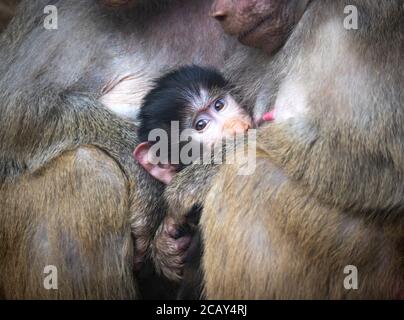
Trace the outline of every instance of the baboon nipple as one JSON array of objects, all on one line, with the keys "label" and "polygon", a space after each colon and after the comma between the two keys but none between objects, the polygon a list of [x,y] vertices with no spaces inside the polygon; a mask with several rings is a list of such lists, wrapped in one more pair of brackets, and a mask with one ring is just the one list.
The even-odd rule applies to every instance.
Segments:
[{"label": "baboon nipple", "polygon": [[272,111],[265,113],[262,118],[265,122],[270,122],[275,120],[275,110],[272,110]]}]

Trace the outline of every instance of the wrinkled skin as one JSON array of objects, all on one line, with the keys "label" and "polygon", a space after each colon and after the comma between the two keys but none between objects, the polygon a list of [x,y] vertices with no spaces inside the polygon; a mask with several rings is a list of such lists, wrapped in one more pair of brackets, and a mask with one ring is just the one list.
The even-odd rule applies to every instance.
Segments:
[{"label": "wrinkled skin", "polygon": [[267,54],[272,54],[283,45],[295,24],[299,21],[307,6],[311,0],[241,0],[237,1],[229,0],[217,0],[212,4],[211,15],[220,22],[225,32],[238,38],[241,43],[264,50]]}]

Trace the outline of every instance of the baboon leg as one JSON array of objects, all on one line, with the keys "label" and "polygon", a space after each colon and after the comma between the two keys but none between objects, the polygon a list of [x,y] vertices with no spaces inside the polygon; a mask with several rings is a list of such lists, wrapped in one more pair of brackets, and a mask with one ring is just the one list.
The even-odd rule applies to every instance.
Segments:
[{"label": "baboon leg", "polygon": [[[118,164],[102,151],[93,147],[82,147],[76,150],[66,152],[40,171],[21,177],[17,180],[7,182],[0,186],[0,213],[1,271],[0,290],[6,299],[35,299],[39,298],[52,299],[119,299],[135,297],[135,284],[133,272],[133,246],[129,218],[129,187],[126,179]],[[45,268],[50,265],[57,268],[57,281],[54,274]]]}]

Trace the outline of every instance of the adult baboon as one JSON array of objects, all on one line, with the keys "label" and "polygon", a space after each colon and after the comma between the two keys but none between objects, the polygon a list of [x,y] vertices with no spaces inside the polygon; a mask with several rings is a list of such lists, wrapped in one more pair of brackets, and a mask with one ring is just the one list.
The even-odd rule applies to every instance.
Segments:
[{"label": "adult baboon", "polygon": [[[210,299],[317,298],[404,298],[404,204],[403,200],[404,186],[404,128],[404,67],[402,54],[404,47],[404,8],[402,0],[382,1],[313,0],[296,15],[291,10],[299,1],[258,0],[253,2],[216,0],[212,12],[222,23],[226,31],[236,35],[245,43],[261,48],[271,55],[278,45],[267,45],[272,33],[287,41],[265,69],[266,76],[259,79],[246,72],[244,81],[239,81],[241,91],[256,97],[256,112],[272,109],[276,119],[259,130],[257,145],[257,166],[253,175],[243,176],[237,174],[241,164],[214,167],[194,165],[178,174],[166,193],[174,212],[184,215],[196,203],[204,204],[201,221],[204,249],[203,263],[205,296]],[[245,70],[257,58],[252,54],[245,54],[234,60],[239,70]],[[358,9],[358,29],[350,29],[343,20]],[[297,16],[297,24],[286,38],[281,31],[288,31]]]},{"label": "adult baboon", "polygon": [[[227,50],[233,50],[236,41],[226,41],[220,26],[208,16],[211,1],[129,1],[51,1],[57,10],[57,17],[47,29],[44,24],[46,0],[25,1],[20,4],[18,14],[0,40],[0,262],[0,288],[1,298],[13,299],[18,298],[133,298],[138,296],[133,270],[147,254],[164,273],[164,267],[185,243],[174,239],[171,225],[159,227],[166,213],[164,203],[159,199],[163,188],[135,164],[131,154],[136,142],[135,126],[130,120],[134,119],[141,100],[147,91],[151,80],[167,69],[184,63],[210,65],[219,68],[224,64]],[[58,273],[58,290],[47,290],[44,282],[48,265],[56,266]],[[155,248],[170,242],[173,252],[165,252],[162,258],[153,254]],[[164,235],[153,240],[158,229]],[[56,13],[52,6],[47,12]],[[175,269],[172,276],[178,275]]]}]

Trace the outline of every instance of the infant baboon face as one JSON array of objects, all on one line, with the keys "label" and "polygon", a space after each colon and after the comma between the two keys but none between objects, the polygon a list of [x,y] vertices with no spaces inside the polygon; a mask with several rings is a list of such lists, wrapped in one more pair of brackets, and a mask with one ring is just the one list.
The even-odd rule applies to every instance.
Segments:
[{"label": "infant baboon face", "polygon": [[192,128],[195,132],[193,138],[204,144],[212,146],[217,142],[226,137],[244,133],[253,126],[251,118],[248,114],[235,100],[230,94],[225,94],[223,97],[213,98],[206,104],[201,104],[198,106],[194,106],[193,118],[192,123]]},{"label": "infant baboon face", "polygon": [[[231,94],[231,87],[219,72],[213,69],[193,65],[183,67],[168,73],[155,81],[155,86],[145,98],[139,116],[140,125],[138,132],[140,143],[133,154],[140,164],[152,175],[159,180],[165,182],[170,181],[174,173],[190,163],[181,158],[182,150],[187,148],[183,145],[190,141],[198,150],[200,145],[212,147],[218,142],[222,142],[223,138],[244,133],[253,126],[252,120],[247,111],[238,104]],[[158,132],[168,138],[168,162],[151,164],[149,151],[153,149],[156,140],[150,140]],[[179,163],[174,163],[173,158],[179,159]],[[179,146],[174,152],[172,146]]]}]

